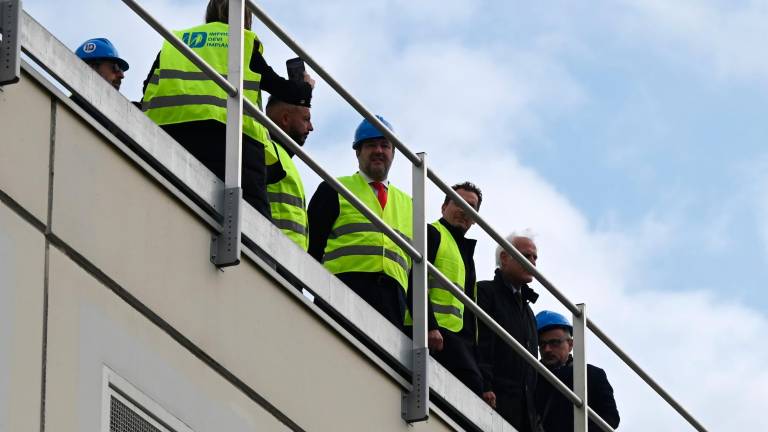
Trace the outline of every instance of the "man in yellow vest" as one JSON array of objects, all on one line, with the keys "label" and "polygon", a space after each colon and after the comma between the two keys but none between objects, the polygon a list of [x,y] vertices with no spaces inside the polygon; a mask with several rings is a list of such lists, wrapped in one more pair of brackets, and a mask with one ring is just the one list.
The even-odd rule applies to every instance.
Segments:
[{"label": "man in yellow vest", "polygon": [[[278,142],[273,141],[279,160],[274,164],[267,167],[268,178],[281,178],[277,181],[267,185],[267,189],[273,223],[301,248],[306,251],[308,247],[308,227],[304,187],[299,173],[292,159],[293,153]],[[274,96],[269,97],[266,107],[266,113],[269,118],[299,145],[303,146],[306,139],[313,130],[309,105],[296,105],[285,102]]]},{"label": "man in yellow vest", "polygon": [[[224,179],[225,163],[226,119],[227,93],[223,90],[166,40],[145,81],[142,108],[153,121],[220,178]],[[305,74],[305,82],[287,80],[276,74],[263,57],[263,45],[254,32],[250,31],[252,16],[247,9],[244,18],[244,35],[243,96],[256,106],[261,106],[261,89],[292,103],[310,103],[314,80]],[[266,166],[275,163],[277,156],[266,128],[247,112],[243,116],[242,157],[241,175],[244,200],[267,218],[271,218],[266,186],[271,181],[267,178]],[[205,15],[205,24],[175,32],[176,36],[220,74],[226,75],[228,67],[228,0],[209,0]]]},{"label": "man in yellow vest", "polygon": [[[405,299],[409,285],[412,262],[411,257],[377,228],[329,185],[324,182],[319,185],[308,206],[309,230],[309,253],[398,328],[402,330],[406,308]],[[388,181],[387,177],[394,155],[395,148],[378,129],[366,119],[356,129],[353,145],[360,170],[351,176],[337,178],[340,182],[390,226],[407,238],[412,238],[412,205],[411,198]],[[391,125],[381,117],[376,116],[391,130]]]},{"label": "man in yellow vest", "polygon": [[[482,396],[483,382],[477,359],[476,319],[473,313],[456,297],[430,276],[428,280],[429,301],[427,305],[428,335],[428,345],[431,355],[478,396]],[[475,222],[452,200],[446,196],[441,208],[442,216],[439,220],[427,226],[427,259],[444,275],[456,285],[463,289],[468,296],[476,300],[476,276],[474,260],[476,240],[466,238],[465,234]],[[478,211],[482,200],[482,191],[471,182],[465,182],[452,187],[468,204]],[[409,291],[409,305],[412,304],[412,295]],[[406,320],[406,324],[410,326],[410,315]]]}]

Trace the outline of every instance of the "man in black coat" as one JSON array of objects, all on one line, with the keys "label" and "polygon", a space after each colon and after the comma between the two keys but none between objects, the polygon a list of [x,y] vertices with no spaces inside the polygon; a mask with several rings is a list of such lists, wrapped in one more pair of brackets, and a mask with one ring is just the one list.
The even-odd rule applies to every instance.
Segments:
[{"label": "man in black coat", "polygon": [[[539,347],[541,355],[541,362],[569,388],[573,388],[573,359],[570,353],[573,347],[572,326],[564,316],[555,312],[543,311],[536,315],[539,338]],[[573,432],[573,404],[547,381],[540,378],[536,390],[536,406],[546,432]],[[614,429],[618,427],[620,419],[612,388],[603,369],[587,364],[587,395],[588,405]],[[600,428],[590,420],[588,424],[588,432],[600,432]]]},{"label": "man in black coat", "polygon": [[[539,431],[534,397],[537,375],[534,369],[498,336],[481,323],[479,327],[479,358],[480,368],[483,375],[483,399],[493,407],[513,426],[520,432]],[[478,283],[478,303],[488,314],[535,357],[537,356],[537,338],[535,318],[528,302],[536,302],[538,295],[526,285],[534,278],[511,256],[499,246],[496,253],[497,267],[493,281],[482,281]],[[531,238],[513,234],[507,238],[513,245],[531,264],[536,265],[537,249]]]}]

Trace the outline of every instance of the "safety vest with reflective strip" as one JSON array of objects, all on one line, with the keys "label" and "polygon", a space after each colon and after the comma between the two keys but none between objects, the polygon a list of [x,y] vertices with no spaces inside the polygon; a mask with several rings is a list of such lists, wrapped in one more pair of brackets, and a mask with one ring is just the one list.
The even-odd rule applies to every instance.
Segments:
[{"label": "safety vest with reflective strip", "polygon": [[292,159],[284,148],[280,144],[275,143],[279,160],[286,175],[283,179],[276,183],[269,184],[267,188],[273,222],[287,236],[306,251],[308,247],[308,223],[305,202],[305,195],[302,181],[298,171]]},{"label": "safety vest with reflective strip", "polygon": [[[412,264],[412,258],[392,241],[339,193],[339,215],[333,226],[324,251],[323,264],[330,271],[335,274],[350,272],[384,273],[399,282],[405,292],[408,288],[408,277]],[[383,211],[376,196],[370,186],[360,174],[350,176],[337,179],[388,225],[407,239],[412,239],[412,202],[409,196],[390,184],[388,188],[387,203]]]},{"label": "safety vest with reflective strip", "polygon": [[[453,332],[459,332],[463,327],[464,304],[430,275],[428,280],[429,290],[429,297],[435,317],[440,327],[444,328]],[[440,232],[440,241],[434,264],[437,269],[452,282],[464,291],[465,277],[465,266],[457,244],[452,235],[442,223],[438,221],[431,224]]]},{"label": "safety vest with reflective strip", "polygon": [[[216,120],[226,124],[228,94],[166,40],[160,52],[158,69],[154,70],[144,94],[142,108],[151,119],[159,125],[173,124],[203,120]],[[226,77],[228,66],[228,24],[214,22],[183,30],[173,32],[198,55],[220,74]],[[277,156],[270,142],[268,131],[249,114],[243,114],[243,133],[264,144],[266,165],[272,164],[277,160]],[[250,70],[246,62],[243,68],[243,96],[260,108],[261,102],[260,81],[261,75]],[[255,33],[244,29],[244,59],[250,59],[257,39]],[[263,45],[259,43],[259,52],[263,53]]]},{"label": "safety vest with reflective strip", "polygon": [[[439,326],[455,333],[459,332],[463,327],[463,320],[464,304],[449,291],[442,286],[436,279],[428,275],[428,296],[431,303],[432,309]],[[430,224],[437,229],[440,236],[440,240],[435,259],[434,266],[448,279],[463,290],[465,282],[465,266],[457,244],[452,235],[442,223],[437,221]],[[412,326],[412,316],[408,310],[405,319],[405,325]]]}]

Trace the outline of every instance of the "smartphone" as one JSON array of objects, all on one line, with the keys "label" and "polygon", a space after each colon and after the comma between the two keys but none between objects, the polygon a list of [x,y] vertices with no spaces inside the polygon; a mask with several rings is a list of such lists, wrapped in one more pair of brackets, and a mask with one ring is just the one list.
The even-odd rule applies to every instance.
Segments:
[{"label": "smartphone", "polygon": [[286,61],[287,72],[288,74],[288,79],[292,81],[303,82],[304,80],[305,66],[304,62],[301,58],[297,57]]}]

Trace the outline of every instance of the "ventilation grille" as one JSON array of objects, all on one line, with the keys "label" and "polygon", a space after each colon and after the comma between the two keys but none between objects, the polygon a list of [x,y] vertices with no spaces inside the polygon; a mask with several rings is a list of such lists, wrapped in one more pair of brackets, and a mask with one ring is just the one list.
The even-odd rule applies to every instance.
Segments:
[{"label": "ventilation grille", "polygon": [[104,365],[104,375],[102,399],[102,421],[101,432],[194,432],[192,429],[154,400],[149,397],[129,382]]},{"label": "ventilation grille", "polygon": [[110,432],[168,432],[168,430],[163,430],[154,426],[142,416],[139,412],[135,411],[112,395],[110,405]]}]

